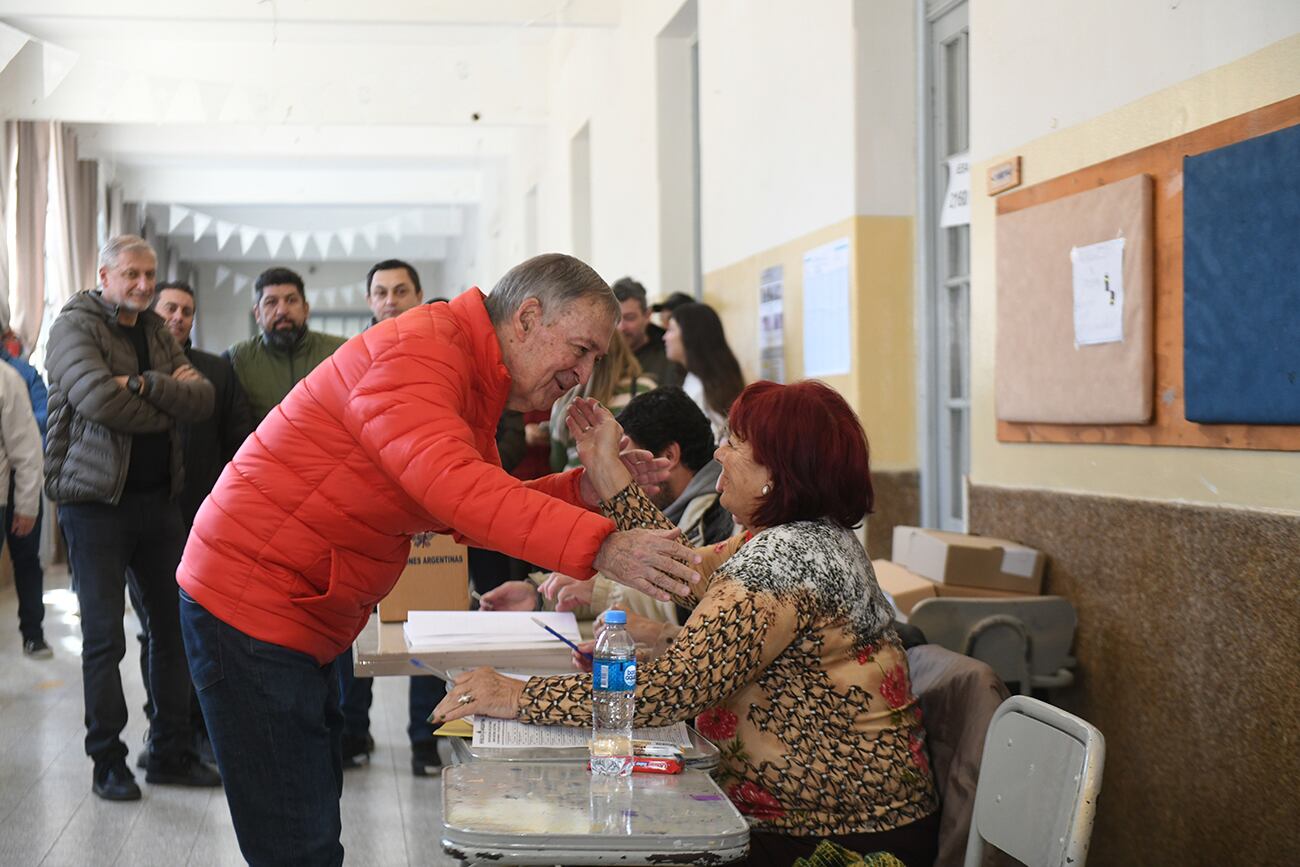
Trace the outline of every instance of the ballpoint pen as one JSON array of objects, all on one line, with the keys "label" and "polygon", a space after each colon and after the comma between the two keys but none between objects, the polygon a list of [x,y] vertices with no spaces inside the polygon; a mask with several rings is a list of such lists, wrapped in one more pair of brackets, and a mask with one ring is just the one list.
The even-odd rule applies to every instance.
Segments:
[{"label": "ballpoint pen", "polygon": [[552,628],[536,617],[531,618],[533,622],[564,643],[581,656],[589,661],[593,660],[592,655],[581,650],[577,645],[560,633]]}]

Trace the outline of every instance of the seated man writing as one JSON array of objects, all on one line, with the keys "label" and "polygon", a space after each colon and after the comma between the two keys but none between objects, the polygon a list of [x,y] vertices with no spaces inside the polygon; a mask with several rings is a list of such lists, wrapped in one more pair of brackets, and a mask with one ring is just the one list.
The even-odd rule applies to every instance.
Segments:
[{"label": "seated man writing", "polygon": [[[750,864],[786,864],[811,852],[823,837],[858,852],[888,851],[909,865],[932,865],[937,847],[938,801],[905,654],[891,625],[892,614],[863,548],[851,531],[872,508],[868,445],[861,425],[841,396],[822,384],[809,381],[785,386],[763,381],[745,388],[730,410],[730,438],[718,448],[720,501],[749,531],[701,552],[701,581],[681,604],[694,607],[688,621],[660,656],[638,665],[635,726],[661,726],[691,719],[723,752],[717,779],[752,826]],[[460,677],[434,715],[442,721],[472,714],[519,719],[528,723],[586,726],[592,719],[591,677],[582,673],[517,681],[483,667]],[[616,459],[622,432],[609,413],[585,401],[576,402],[567,421],[605,513],[620,527],[667,527],[669,523]]]},{"label": "seated man writing", "polygon": [[[617,417],[632,448],[649,451],[666,463],[668,476],[652,499],[666,518],[681,529],[684,543],[695,546],[710,546],[733,536],[736,529],[731,515],[721,503],[716,484],[722,468],[713,457],[715,446],[711,425],[701,410],[681,388],[673,386],[658,389],[636,396]],[[661,602],[599,574],[589,581],[580,581],[560,573],[550,573],[538,589],[531,581],[510,581],[483,595],[481,610],[531,611],[537,609],[542,596],[553,602],[557,611],[575,611],[585,627],[601,611],[613,607],[663,623],[678,624],[682,618],[672,602]]]}]

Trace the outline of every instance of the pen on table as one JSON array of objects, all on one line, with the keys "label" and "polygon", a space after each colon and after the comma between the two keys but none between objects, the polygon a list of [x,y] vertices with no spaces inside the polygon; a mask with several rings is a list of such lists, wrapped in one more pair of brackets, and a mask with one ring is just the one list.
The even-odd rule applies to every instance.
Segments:
[{"label": "pen on table", "polygon": [[454,681],[446,674],[430,666],[418,659],[413,657],[408,659],[412,665],[430,673],[442,680],[449,686],[455,686]]},{"label": "pen on table", "polygon": [[546,631],[567,645],[582,657],[589,661],[593,660],[592,654],[584,652],[575,644],[563,635],[546,624],[534,616],[531,620]]}]

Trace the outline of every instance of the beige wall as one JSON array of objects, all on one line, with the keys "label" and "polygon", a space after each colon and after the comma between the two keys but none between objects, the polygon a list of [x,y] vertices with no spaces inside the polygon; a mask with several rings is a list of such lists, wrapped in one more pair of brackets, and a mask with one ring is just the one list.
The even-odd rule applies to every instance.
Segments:
[{"label": "beige wall", "polygon": [[[1043,488],[1123,496],[1300,511],[1300,454],[1205,449],[1111,446],[1005,444],[997,442],[993,391],[996,326],[995,245],[995,202],[985,192],[987,166],[1007,156],[1021,154],[1025,186],[1037,183],[1300,93],[1300,35],[1293,35],[1259,51],[1054,134],[986,155],[973,167],[971,344],[972,348],[972,483]],[[997,40],[1019,38],[1001,28],[1011,21],[976,17],[973,9],[972,32],[986,54],[984,61],[972,61],[972,102],[979,107],[973,95],[1005,81],[1011,63]],[[974,128],[1015,112],[1013,95],[1008,104],[972,115]],[[1199,32],[1194,38],[1214,46],[1214,32]],[[1282,26],[1295,16],[1279,15]],[[1052,26],[1066,29],[1068,20]],[[1057,41],[1070,41],[1058,31]],[[1256,31],[1265,24],[1255,20]]]}]

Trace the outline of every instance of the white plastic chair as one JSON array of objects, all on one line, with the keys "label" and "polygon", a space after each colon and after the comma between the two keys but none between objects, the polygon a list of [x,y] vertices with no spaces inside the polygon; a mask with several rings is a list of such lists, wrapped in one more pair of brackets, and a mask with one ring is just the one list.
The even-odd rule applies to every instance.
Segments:
[{"label": "white plastic chair", "polygon": [[1066,686],[1073,682],[1072,668],[1076,661],[1069,655],[1077,623],[1077,616],[1070,601],[1058,596],[1015,598],[969,598],[943,597],[923,600],[912,609],[907,622],[923,631],[928,641],[986,662],[1006,683],[1017,683],[1021,694],[1029,695],[1033,688],[1052,688]]},{"label": "white plastic chair", "polygon": [[1101,784],[1104,761],[1104,737],[1090,723],[1043,702],[1026,696],[1012,696],[999,707],[990,725],[985,745],[964,867],[976,867],[981,863],[986,842],[1030,867],[1084,867]]}]

